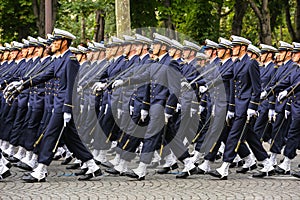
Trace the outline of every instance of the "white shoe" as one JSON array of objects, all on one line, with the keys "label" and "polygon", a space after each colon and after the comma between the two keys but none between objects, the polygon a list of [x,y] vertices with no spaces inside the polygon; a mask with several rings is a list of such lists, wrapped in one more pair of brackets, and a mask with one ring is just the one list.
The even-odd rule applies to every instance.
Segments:
[{"label": "white shoe", "polygon": [[193,162],[192,159],[193,158],[187,158],[183,160],[184,164],[184,170],[183,168],[182,172],[188,172],[196,167]]},{"label": "white shoe", "polygon": [[114,169],[121,173],[127,172],[128,170],[128,161],[124,160],[125,159],[120,159],[120,160],[119,164],[114,167]]},{"label": "white shoe", "polygon": [[177,160],[174,154],[173,153],[172,151],[170,154],[165,157],[165,165],[164,163],[163,167],[170,167],[176,163],[177,161]]},{"label": "white shoe", "polygon": [[262,163],[264,167],[259,171],[264,172],[268,172],[274,170],[274,168],[270,159],[268,158],[263,161],[262,162]]},{"label": "white shoe", "polygon": [[95,157],[93,158],[96,160],[102,163],[107,162],[107,156],[106,158],[107,152],[107,150],[100,150],[98,155]]},{"label": "white shoe", "polygon": [[229,173],[229,169],[230,163],[226,162],[223,162],[220,168],[217,168],[216,170],[221,176],[221,178],[227,177]]},{"label": "white shoe", "polygon": [[271,153],[270,157],[270,161],[272,165],[273,166],[277,165],[277,158],[276,160],[277,154],[275,153]]},{"label": "white shoe", "polygon": [[203,160],[205,161],[200,165],[198,166],[200,170],[201,169],[204,173],[210,172],[208,171],[212,171],[211,170],[210,164],[212,162],[208,160]]},{"label": "white shoe", "polygon": [[249,168],[257,163],[256,162],[256,161],[253,155],[251,154],[248,155],[248,156],[244,158],[245,162],[242,167],[243,168]]},{"label": "white shoe", "polygon": [[117,153],[114,158],[115,159],[108,161],[114,166],[115,166],[119,164],[120,160],[120,154]]},{"label": "white shoe", "polygon": [[87,160],[89,161],[85,162],[87,167],[88,167],[88,171],[85,173],[88,174],[93,173],[98,170],[100,169],[93,159],[90,159],[92,160]]},{"label": "white shoe", "polygon": [[138,168],[134,169],[133,170],[134,173],[139,176],[139,179],[144,178],[146,175],[147,171],[147,167],[148,165],[142,162],[140,162]]},{"label": "white shoe", "polygon": [[26,155],[25,152],[26,152],[25,148],[24,148],[20,146],[19,147],[17,153],[13,156],[19,160],[23,159]]},{"label": "white shoe", "polygon": [[285,172],[289,172],[291,168],[291,159],[290,159],[287,157],[285,157],[283,161],[280,165],[277,166],[285,171]]}]

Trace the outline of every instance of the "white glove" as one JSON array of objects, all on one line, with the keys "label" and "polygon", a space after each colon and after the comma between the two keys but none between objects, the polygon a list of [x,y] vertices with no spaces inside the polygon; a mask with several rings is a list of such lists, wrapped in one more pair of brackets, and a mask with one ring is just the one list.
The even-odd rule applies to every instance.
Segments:
[{"label": "white glove", "polygon": [[80,113],[83,113],[84,105],[81,104],[80,107]]},{"label": "white glove", "polygon": [[124,111],[122,109],[118,108],[117,111],[117,118],[120,119]]},{"label": "white glove", "polygon": [[17,90],[21,90],[23,88],[21,87],[22,88],[18,88],[22,85],[23,81],[13,81],[15,82],[11,82],[4,90],[3,93],[6,93],[14,88],[17,88]]},{"label": "white glove", "polygon": [[69,123],[72,117],[71,113],[66,113],[65,111],[63,115],[64,121],[64,127],[66,127],[67,123]]},{"label": "white glove", "polygon": [[229,124],[229,122],[235,115],[235,113],[230,111],[228,111],[226,115],[226,123]]},{"label": "white glove", "polygon": [[257,115],[257,112],[255,110],[248,108],[247,113],[247,120],[250,120],[250,118]]},{"label": "white glove", "polygon": [[200,105],[199,106],[199,114],[201,114],[205,109],[206,108]]},{"label": "white glove", "polygon": [[105,104],[104,116],[107,112],[108,106],[108,104]]},{"label": "white glove", "polygon": [[215,104],[214,106],[213,104],[212,109],[211,115],[214,117],[215,115]]},{"label": "white glove", "polygon": [[96,82],[92,87],[93,92],[96,93],[94,92],[99,91],[103,89],[106,85],[106,83]]},{"label": "white glove", "polygon": [[272,120],[275,114],[275,110],[273,109],[269,109],[268,113],[268,117],[269,121],[273,121]]},{"label": "white glove", "polygon": [[265,91],[261,92],[260,99],[264,99],[267,95],[267,92],[264,90]]},{"label": "white glove", "polygon": [[144,110],[142,109],[140,113],[141,115],[141,121],[144,122],[144,121],[148,115],[150,113],[146,110]]},{"label": "white glove", "polygon": [[286,110],[285,111],[285,119],[287,119],[290,114],[290,111]]},{"label": "white glove", "polygon": [[278,113],[275,112],[273,118],[274,123],[276,119]]},{"label": "white glove", "polygon": [[165,116],[165,123],[167,124],[169,120],[170,117],[171,119],[172,115],[166,113],[164,114]]},{"label": "white glove", "polygon": [[280,101],[287,96],[288,92],[285,90],[281,92],[278,94],[277,100]]},{"label": "white glove", "polygon": [[180,109],[181,111],[181,105],[182,104],[178,103],[177,104],[175,112],[179,112]]},{"label": "white glove", "polygon": [[77,93],[81,93],[82,91],[82,86],[78,86],[80,87],[77,87]]},{"label": "white glove", "polygon": [[134,106],[130,106],[129,109],[130,116],[131,115],[133,115],[134,110]]},{"label": "white glove", "polygon": [[201,93],[205,93],[208,89],[208,87],[206,86],[200,86],[199,89],[200,94]]},{"label": "white glove", "polygon": [[192,116],[195,115],[197,111],[196,109],[192,108],[190,110],[190,117],[194,117]]},{"label": "white glove", "polygon": [[124,83],[124,81],[122,80],[115,80],[113,84],[112,83],[112,88],[118,87],[123,85]]},{"label": "white glove", "polygon": [[181,82],[181,88],[187,87],[186,88],[190,89],[191,87],[189,83],[184,81],[185,82]]}]

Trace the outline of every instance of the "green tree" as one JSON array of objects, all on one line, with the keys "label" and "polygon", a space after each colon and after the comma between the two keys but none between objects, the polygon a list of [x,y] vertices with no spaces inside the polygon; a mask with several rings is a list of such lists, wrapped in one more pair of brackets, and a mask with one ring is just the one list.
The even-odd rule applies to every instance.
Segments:
[{"label": "green tree", "polygon": [[35,17],[33,13],[32,6],[32,1],[28,0],[13,0],[15,1],[7,0],[2,0],[0,3],[0,28],[1,26],[0,33],[0,40],[3,44],[3,42],[9,42],[13,40],[17,40],[19,41],[23,38],[27,37],[28,35],[35,36],[37,35],[37,30],[35,22]]}]

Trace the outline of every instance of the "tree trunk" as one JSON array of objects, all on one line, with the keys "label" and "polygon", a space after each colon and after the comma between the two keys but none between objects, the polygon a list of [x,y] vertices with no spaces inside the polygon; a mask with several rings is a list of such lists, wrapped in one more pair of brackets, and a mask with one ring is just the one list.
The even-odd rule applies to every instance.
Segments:
[{"label": "tree trunk", "polygon": [[86,22],[85,17],[82,13],[81,18],[81,42],[85,43],[86,41]]},{"label": "tree trunk", "polygon": [[300,41],[300,0],[297,0],[296,11],[295,17],[295,21],[296,27],[295,25],[296,29],[296,40],[292,40],[298,42]]},{"label": "tree trunk", "polygon": [[271,34],[272,34],[271,30],[271,26],[270,21],[271,20],[270,13],[268,6],[268,0],[263,0],[262,10],[261,13],[262,13],[261,28],[260,41],[263,43],[267,44],[272,45],[272,39]]},{"label": "tree trunk", "polygon": [[39,0],[41,1],[36,0],[32,0],[33,12],[36,18],[36,24],[38,31],[38,35],[43,36],[45,35],[45,0]]},{"label": "tree trunk", "polygon": [[[175,37],[174,32],[175,31],[171,31],[174,29],[172,23],[171,15],[168,15],[166,19],[164,21],[165,29],[166,27],[165,34],[166,36],[173,39]],[[167,7],[171,7],[171,0],[165,0],[164,5]]]},{"label": "tree trunk", "polygon": [[242,28],[242,24],[243,18],[245,14],[248,7],[248,2],[247,4],[246,0],[236,0],[236,2],[234,6],[234,9],[235,13],[233,18],[232,27],[232,31],[231,31],[233,35],[241,35]]},{"label": "tree trunk", "polygon": [[260,25],[259,23],[260,29],[261,29],[259,33],[260,35],[260,39],[261,43],[266,43],[264,44],[272,45],[271,28],[270,21],[271,21],[270,17],[270,13],[268,7],[268,0],[263,0],[261,10],[253,0],[248,0],[250,4],[251,7],[259,20]]},{"label": "tree trunk", "polygon": [[131,30],[130,11],[130,0],[115,0],[115,4],[116,22],[117,36],[120,37],[124,34],[130,34]]},{"label": "tree trunk", "polygon": [[57,9],[58,5],[58,0],[52,0],[52,27],[56,26],[55,25],[56,19],[57,11],[58,7]]},{"label": "tree trunk", "polygon": [[104,41],[104,35],[105,21],[104,17],[105,13],[103,10],[96,10],[95,15],[95,22],[96,24],[94,28],[94,41],[98,42],[103,41]]},{"label": "tree trunk", "polygon": [[287,25],[288,30],[293,41],[297,40],[296,39],[296,34],[292,25],[291,19],[290,10],[289,0],[285,0],[284,2],[285,8],[285,13],[286,13],[285,17]]}]

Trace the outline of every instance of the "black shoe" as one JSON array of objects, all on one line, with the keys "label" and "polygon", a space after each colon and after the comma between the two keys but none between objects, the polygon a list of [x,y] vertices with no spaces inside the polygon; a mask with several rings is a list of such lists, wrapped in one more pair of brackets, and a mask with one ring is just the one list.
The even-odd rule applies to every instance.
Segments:
[{"label": "black shoe", "polygon": [[158,170],[157,173],[160,174],[165,174],[172,170],[177,169],[178,168],[178,164],[176,163],[171,166],[169,167],[163,167],[163,168]]},{"label": "black shoe", "polygon": [[182,173],[176,176],[176,178],[180,179],[184,179],[191,175],[196,174],[197,174],[197,167],[194,167],[194,168],[186,172],[182,172]]},{"label": "black shoe", "polygon": [[291,175],[297,178],[300,178],[300,172],[295,172],[291,173]]},{"label": "black shoe", "polygon": [[7,171],[0,175],[0,180],[7,178],[7,177],[11,176],[11,174],[10,170],[7,170]]},{"label": "black shoe", "polygon": [[230,168],[240,167],[243,166],[244,162],[245,161],[241,160],[238,162],[232,162],[229,167]]},{"label": "black shoe", "polygon": [[40,182],[45,182],[46,180],[46,178],[45,177],[39,180],[40,179],[37,179],[30,174],[27,176],[26,175],[22,177],[22,181],[23,179],[24,181],[29,183]]},{"label": "black shoe", "polygon": [[254,178],[262,178],[267,176],[271,176],[275,174],[275,170],[272,170],[268,172],[261,172],[255,173],[251,176]]},{"label": "black shoe", "polygon": [[209,173],[203,170],[198,167],[197,172],[197,174],[206,174]]},{"label": "black shoe", "polygon": [[151,162],[149,166],[147,168],[151,169],[156,168],[159,166],[159,162]]},{"label": "black shoe", "polygon": [[136,179],[140,181],[143,180],[145,180],[145,176],[141,177],[140,177],[135,173],[132,171],[127,171],[129,172],[125,172],[124,175],[126,175],[128,177]]},{"label": "black shoe", "polygon": [[6,165],[7,168],[11,168],[12,166],[12,165],[9,161]]},{"label": "black shoe", "polygon": [[53,159],[54,160],[58,160],[66,156],[66,152],[62,153],[64,154],[54,156]]},{"label": "black shoe", "polygon": [[75,176],[78,176],[85,175],[88,170],[88,168],[83,168],[85,169],[81,169],[79,172],[75,172]]},{"label": "black shoe", "polygon": [[27,164],[20,161],[16,163],[15,166],[22,169],[29,171],[32,171],[34,169],[28,165]]},{"label": "black shoe", "polygon": [[223,176],[217,171],[216,170],[208,172],[208,174],[214,177],[216,177],[220,179],[221,180],[227,180],[227,176]]},{"label": "black shoe", "polygon": [[115,166],[113,164],[108,161],[104,162],[100,162],[100,166],[101,165],[108,168],[112,168]]},{"label": "black shoe", "polygon": [[61,165],[66,165],[70,163],[72,161],[73,157],[71,156],[66,158],[65,159],[65,160],[61,162]]},{"label": "black shoe", "polygon": [[94,177],[101,176],[102,174],[100,167],[99,169],[92,173],[86,174],[83,176],[77,179],[80,181],[84,181],[89,180]]},{"label": "black shoe", "polygon": [[300,164],[298,164],[298,168],[300,168]]},{"label": "black shoe", "polygon": [[248,168],[242,168],[235,171],[238,173],[243,173],[243,174],[247,172],[248,171],[253,170],[257,168],[257,166],[258,165],[254,164]]},{"label": "black shoe", "polygon": [[105,171],[106,172],[110,174],[116,175],[120,175],[121,173],[115,169],[113,168],[109,168],[105,169]]},{"label": "black shoe", "polygon": [[12,156],[8,156],[7,159],[9,161],[12,163],[16,163],[20,160]]},{"label": "black shoe", "polygon": [[275,170],[275,171],[277,174],[286,175],[290,175],[290,171],[287,171],[283,169],[278,166],[277,166]]},{"label": "black shoe", "polygon": [[81,163],[75,163],[71,165],[66,167],[66,169],[77,169],[81,167]]},{"label": "black shoe", "polygon": [[6,158],[10,156],[9,155],[2,151],[2,155]]}]

